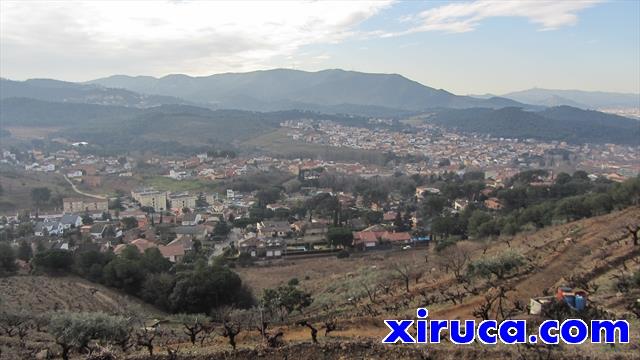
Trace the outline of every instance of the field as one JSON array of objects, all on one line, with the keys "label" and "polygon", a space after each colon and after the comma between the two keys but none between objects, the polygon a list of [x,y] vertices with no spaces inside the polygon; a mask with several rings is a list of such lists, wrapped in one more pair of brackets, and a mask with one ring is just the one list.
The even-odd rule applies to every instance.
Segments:
[{"label": "field", "polygon": [[[0,196],[0,214],[11,214],[15,215],[16,210],[23,209],[35,208],[31,195],[31,189],[38,187],[48,187],[51,191],[51,198],[58,197],[77,196],[61,175],[56,174],[15,172],[14,170],[1,169],[0,174],[0,182],[3,190]],[[39,207],[41,209],[50,209],[55,206],[47,204]],[[63,205],[60,201],[60,207]]]},{"label": "field", "polygon": [[164,316],[162,312],[136,299],[103,286],[74,276],[53,277],[43,276],[13,276],[5,278],[0,278],[0,303],[7,311],[24,311],[34,314],[39,314],[54,311],[95,312],[103,312],[113,314],[123,314],[140,313],[155,317]]},{"label": "field", "polygon": [[11,127],[6,127],[5,129],[10,132],[12,137],[19,140],[27,140],[42,139],[46,138],[50,134],[54,133],[62,129],[59,127],[24,127],[15,126]]},{"label": "field", "polygon": [[217,191],[217,182],[197,179],[176,180],[163,176],[153,176],[151,177],[143,177],[140,183],[146,186],[150,186],[172,192],[178,192],[189,191],[194,192],[203,191],[208,192]]}]

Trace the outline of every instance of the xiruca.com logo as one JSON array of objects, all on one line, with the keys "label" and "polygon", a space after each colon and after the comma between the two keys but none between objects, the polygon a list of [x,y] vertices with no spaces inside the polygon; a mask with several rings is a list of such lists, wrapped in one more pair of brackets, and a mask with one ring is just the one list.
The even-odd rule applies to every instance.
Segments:
[{"label": "xiruca.com logo", "polygon": [[546,320],[538,328],[537,333],[527,334],[527,320],[506,320],[499,323],[495,320],[485,320],[476,325],[476,320],[433,320],[427,319],[429,313],[426,308],[418,308],[416,312],[417,320],[384,320],[390,331],[381,342],[386,344],[407,343],[439,343],[443,340],[442,333],[446,331],[450,342],[456,344],[471,344],[476,340],[484,345],[496,344],[500,341],[505,344],[516,344],[541,342],[547,344],[558,344],[562,342],[566,344],[581,344],[588,341],[592,343],[629,343],[629,323],[625,320],[593,320],[588,324],[580,319],[568,319],[561,322],[557,320]]}]

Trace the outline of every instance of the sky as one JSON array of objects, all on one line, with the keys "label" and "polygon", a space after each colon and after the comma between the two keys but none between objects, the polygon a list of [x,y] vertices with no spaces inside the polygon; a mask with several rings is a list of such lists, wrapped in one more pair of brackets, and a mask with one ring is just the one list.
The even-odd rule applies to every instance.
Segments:
[{"label": "sky", "polygon": [[49,78],[71,81],[85,81],[116,74],[161,76],[179,73],[195,76],[280,68],[314,71],[331,68],[380,73],[397,73],[426,85],[460,94],[500,94],[535,87],[640,93],[640,0],[583,1],[503,0],[454,1],[333,1],[235,2],[178,0],[164,1],[28,1],[0,0],[0,76],[8,79]]}]

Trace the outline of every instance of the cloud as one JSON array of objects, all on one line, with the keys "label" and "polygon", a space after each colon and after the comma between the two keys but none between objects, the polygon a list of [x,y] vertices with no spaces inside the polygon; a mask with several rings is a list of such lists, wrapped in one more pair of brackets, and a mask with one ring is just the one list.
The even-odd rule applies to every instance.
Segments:
[{"label": "cloud", "polygon": [[82,2],[70,1],[59,2],[45,1],[0,1],[0,67],[4,77],[55,76],[72,80],[81,80],[113,73],[127,73],[160,75],[173,72],[184,72],[196,75],[203,75],[217,72],[250,70],[266,66],[272,59],[290,56],[305,45],[337,43],[358,36],[356,26],[391,5],[391,1],[370,1],[336,2],[309,1],[293,2],[203,1],[86,1]]},{"label": "cloud", "polygon": [[480,0],[472,2],[456,3],[436,7],[422,12],[414,16],[401,18],[403,22],[413,21],[416,25],[405,31],[396,33],[388,33],[383,36],[387,37],[429,31],[439,31],[453,33],[461,33],[475,30],[483,20],[496,17],[519,17],[528,19],[532,23],[538,25],[540,30],[552,30],[576,24],[578,20],[577,12],[600,2],[596,0],[550,1],[538,0],[534,1],[526,0],[519,1],[491,0]]}]

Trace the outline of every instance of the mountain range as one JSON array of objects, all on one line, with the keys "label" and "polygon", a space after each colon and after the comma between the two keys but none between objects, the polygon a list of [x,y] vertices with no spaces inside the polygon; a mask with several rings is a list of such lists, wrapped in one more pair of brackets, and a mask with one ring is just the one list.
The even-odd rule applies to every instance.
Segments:
[{"label": "mountain range", "polygon": [[242,73],[229,73],[200,77],[193,77],[185,75],[170,75],[159,78],[144,76],[135,77],[118,75],[91,81],[88,84],[97,84],[105,87],[125,89],[145,94],[153,94],[176,97],[215,108],[229,108],[260,111],[267,111],[297,109],[327,112],[363,112],[369,107],[390,112],[417,112],[433,108],[466,108],[475,107],[498,108],[509,106],[532,107],[512,100],[498,97],[481,99],[453,94],[445,90],[429,87],[396,74],[376,74],[334,69],[312,72],[284,69],[275,69]]},{"label": "mountain range", "polygon": [[13,81],[8,79],[0,78],[0,99],[13,98],[28,98],[56,102],[83,103],[88,104],[111,105],[144,108],[157,106],[170,103],[183,104],[188,102],[181,99],[165,96],[142,94],[123,89],[108,88],[96,85],[75,83],[49,79],[31,79],[24,81]]},{"label": "mountain range", "polygon": [[332,120],[355,126],[371,126],[368,117],[387,117],[404,118],[408,116],[426,114],[427,121],[449,128],[462,131],[511,138],[526,138],[575,142],[616,143],[637,145],[640,138],[640,122],[625,117],[563,105],[550,107],[526,104],[502,97],[488,96],[481,98],[456,95],[446,91],[429,87],[395,74],[371,74],[339,70],[311,72],[277,69],[239,74],[222,74],[203,77],[172,75],[160,78],[146,77],[113,76],[85,83],[75,83],[46,79],[19,81],[0,79],[0,122],[4,134],[13,126],[53,127],[61,130],[54,136],[65,136],[76,141],[87,139],[110,148],[127,148],[164,147],[163,142],[204,145],[218,143],[232,144],[278,128],[280,121],[300,119]]},{"label": "mountain range", "polygon": [[606,92],[596,91],[566,90],[557,90],[549,89],[533,88],[527,90],[512,92],[502,96],[519,101],[537,105],[548,106],[568,105],[587,109],[611,109],[640,108],[640,94]]},{"label": "mountain range", "polygon": [[[566,105],[586,109],[640,109],[640,94],[593,91],[532,88],[526,90],[511,92],[499,96],[527,104],[548,107]],[[486,94],[482,95],[468,95],[476,98],[485,99],[497,96],[492,94]]]}]

